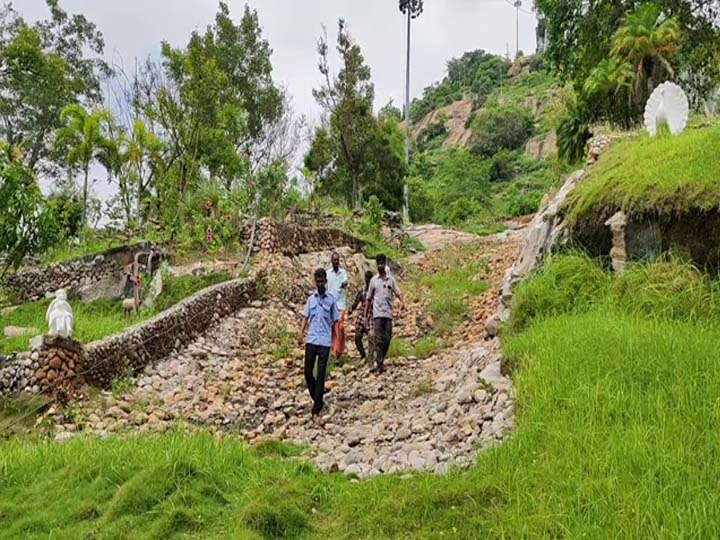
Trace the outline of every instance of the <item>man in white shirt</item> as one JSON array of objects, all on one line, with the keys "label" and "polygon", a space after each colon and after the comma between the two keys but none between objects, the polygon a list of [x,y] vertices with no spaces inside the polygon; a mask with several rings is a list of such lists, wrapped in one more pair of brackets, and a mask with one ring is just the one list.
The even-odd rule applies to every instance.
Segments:
[{"label": "man in white shirt", "polygon": [[405,305],[399,288],[394,278],[386,272],[386,257],[381,254],[376,257],[376,262],[379,274],[372,279],[368,288],[366,304],[366,316],[372,313],[375,337],[375,355],[377,367],[371,371],[381,374],[384,370],[384,361],[389,349],[392,336],[393,302],[396,296],[400,302],[400,311]]},{"label": "man in white shirt", "polygon": [[331,256],[331,267],[327,272],[327,287],[328,291],[336,300],[337,308],[340,314],[340,319],[337,325],[333,328],[332,351],[334,357],[339,358],[344,354],[346,342],[345,327],[345,322],[347,306],[347,296],[348,278],[346,270],[340,267],[340,257],[337,252],[333,252]]}]

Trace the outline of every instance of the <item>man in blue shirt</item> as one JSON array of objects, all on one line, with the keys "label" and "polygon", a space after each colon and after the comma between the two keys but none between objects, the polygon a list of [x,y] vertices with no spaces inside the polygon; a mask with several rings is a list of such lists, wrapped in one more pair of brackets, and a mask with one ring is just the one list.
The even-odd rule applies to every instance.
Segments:
[{"label": "man in blue shirt", "polygon": [[[307,387],[313,401],[312,416],[318,416],[323,407],[323,402],[325,378],[328,358],[332,341],[332,329],[340,318],[335,299],[327,290],[327,274],[324,269],[320,268],[315,271],[314,277],[317,289],[307,300],[304,310],[304,320],[298,342],[302,347],[305,332],[309,329],[305,345],[305,363],[304,370]],[[317,361],[317,378],[313,373]]]}]

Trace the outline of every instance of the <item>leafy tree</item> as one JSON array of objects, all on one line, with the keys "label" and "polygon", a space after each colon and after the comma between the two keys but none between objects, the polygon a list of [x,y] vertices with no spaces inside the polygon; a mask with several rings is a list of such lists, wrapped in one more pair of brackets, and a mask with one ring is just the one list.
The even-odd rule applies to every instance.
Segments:
[{"label": "leafy tree", "polygon": [[0,252],[5,254],[5,263],[0,274],[0,278],[12,267],[17,268],[27,255],[37,252],[48,246],[54,226],[49,215],[42,207],[42,196],[30,169],[19,161],[19,151],[10,147],[5,143],[0,143],[0,211]]},{"label": "leafy tree", "polygon": [[84,177],[83,186],[83,224],[87,223],[89,170],[92,163],[96,161],[100,162],[111,171],[118,151],[116,143],[108,135],[108,126],[113,120],[112,114],[106,109],[96,109],[89,113],[82,107],[78,105],[70,105],[62,110],[60,117],[62,125],[56,132],[55,140],[56,148],[64,157],[65,162],[70,169],[79,168]]},{"label": "leafy tree", "polygon": [[[51,135],[60,124],[60,112],[66,105],[76,103],[99,103],[102,96],[100,80],[111,73],[108,67],[100,58],[104,45],[101,33],[82,15],[70,16],[60,8],[57,0],[47,0],[51,18],[30,25],[15,12],[9,4],[0,10],[0,137],[12,147],[20,149],[23,162],[34,172],[41,163],[51,158]],[[98,55],[89,59],[88,54]]]},{"label": "leafy tree", "polygon": [[[536,7],[544,18],[549,39],[546,51],[547,60],[566,78],[573,80],[577,91],[581,89],[590,73],[602,60],[607,58],[613,48],[616,34],[627,14],[647,3],[643,0],[599,0],[592,2],[581,0],[536,0]],[[666,20],[673,19],[677,21],[678,29],[684,38],[677,46],[678,65],[692,97],[697,101],[705,97],[720,82],[720,64],[717,60],[720,49],[720,30],[716,23],[720,14],[720,4],[715,0],[656,0],[655,4]],[[646,27],[648,32],[659,22],[657,18]]]},{"label": "leafy tree", "polygon": [[326,34],[321,38],[318,45],[320,71],[325,80],[321,87],[312,92],[328,117],[326,125],[318,129],[305,160],[306,167],[321,178],[318,186],[321,193],[345,196],[349,194],[349,201],[353,208],[359,209],[365,196],[375,195],[391,209],[401,206],[402,182],[406,167],[403,155],[403,138],[397,121],[391,118],[376,119],[373,115],[374,88],[369,67],[365,63],[360,47],[354,43],[342,19],[338,23],[337,48],[341,61],[341,66],[337,76],[331,74],[329,63],[329,48]]},{"label": "leafy tree", "polygon": [[530,111],[525,108],[514,106],[507,106],[502,108],[493,107],[484,109],[479,112],[472,123],[473,139],[473,151],[479,155],[489,157],[501,150],[514,150],[522,147],[533,133],[534,119]]},{"label": "leafy tree", "polygon": [[[134,180],[136,200],[136,211],[135,215],[138,227],[142,224],[142,202],[144,193],[148,188],[157,172],[157,163],[161,147],[161,143],[154,133],[148,130],[141,119],[136,118],[133,124],[131,133],[127,134],[122,133],[121,140],[123,160],[128,165],[126,179]],[[128,186],[121,181],[121,191],[129,192]],[[130,215],[129,207],[127,214],[129,219]]]}]

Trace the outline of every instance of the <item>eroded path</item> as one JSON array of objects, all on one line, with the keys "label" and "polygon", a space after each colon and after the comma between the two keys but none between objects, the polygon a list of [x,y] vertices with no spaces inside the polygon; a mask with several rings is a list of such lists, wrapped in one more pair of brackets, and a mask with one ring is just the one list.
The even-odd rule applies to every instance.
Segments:
[{"label": "eroded path", "polygon": [[[320,422],[309,421],[310,401],[304,386],[301,350],[294,346],[301,306],[278,301],[252,305],[221,322],[185,349],[146,369],[131,388],[120,395],[104,394],[85,405],[78,418],[85,428],[101,434],[133,430],[162,432],[178,421],[210,427],[220,436],[238,434],[250,440],[270,438],[308,444],[314,462],[324,470],[339,470],[362,477],[409,469],[443,472],[453,464],[471,463],[477,451],[498,441],[514,424],[512,383],[501,375],[498,342],[482,340],[482,327],[494,305],[502,275],[516,252],[517,233],[504,234],[485,238],[462,238],[462,250],[469,258],[482,257],[486,269],[480,277],[491,285],[486,293],[470,300],[470,314],[445,341],[448,348],[421,359],[410,352],[388,360],[388,371],[378,378],[370,374],[366,367],[352,361],[333,367],[328,378],[327,408]],[[426,330],[426,303],[420,294],[397,324],[397,336],[414,344]],[[448,245],[439,242],[413,262],[420,272],[433,272],[433,268],[443,264],[442,249]],[[454,239],[452,233],[435,230],[431,234]]]}]

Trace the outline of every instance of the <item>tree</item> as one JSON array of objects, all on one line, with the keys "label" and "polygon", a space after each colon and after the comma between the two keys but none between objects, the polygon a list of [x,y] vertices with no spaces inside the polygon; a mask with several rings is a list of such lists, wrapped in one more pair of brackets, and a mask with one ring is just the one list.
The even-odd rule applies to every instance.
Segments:
[{"label": "tree", "polygon": [[472,123],[473,139],[473,151],[481,156],[490,157],[502,149],[514,150],[523,146],[532,134],[534,126],[534,118],[529,110],[514,105],[501,108],[485,108],[479,112]]},{"label": "tree", "polygon": [[113,168],[113,163],[116,158],[118,150],[115,142],[107,134],[108,126],[114,120],[109,110],[100,108],[89,113],[82,107],[78,105],[70,105],[63,109],[60,118],[62,125],[56,132],[55,140],[56,148],[64,157],[64,161],[71,170],[78,167],[84,176],[83,189],[83,224],[87,224],[89,168],[94,161],[102,163],[110,172]]},{"label": "tree", "polygon": [[[96,104],[102,99],[100,80],[111,73],[108,67],[100,58],[104,47],[103,38],[94,25],[81,15],[70,16],[60,8],[57,0],[46,0],[52,18],[30,25],[8,5],[0,10],[0,138],[21,151],[21,158],[31,171],[36,171],[39,164],[51,158],[51,134],[59,125],[60,112],[68,104],[79,103]],[[96,54],[94,58],[88,58],[88,54]]]},{"label": "tree", "polygon": [[624,18],[622,24],[613,37],[613,47],[611,53],[621,63],[628,64],[632,71],[634,82],[631,86],[638,104],[643,104],[657,84],[668,78],[672,78],[675,73],[671,63],[678,47],[680,30],[677,22],[673,17],[668,18],[663,16],[658,4],[648,3],[640,6]]},{"label": "tree", "polygon": [[335,146],[334,155],[338,177],[347,176],[351,182],[351,204],[354,209],[361,209],[361,186],[364,169],[363,159],[366,149],[366,143],[371,138],[375,123],[372,114],[372,108],[374,97],[374,86],[371,81],[371,73],[369,67],[365,65],[363,56],[359,46],[354,43],[346,27],[344,20],[340,19],[338,23],[337,48],[341,61],[341,67],[337,77],[331,75],[329,63],[329,49],[326,33],[322,36],[318,44],[318,51],[320,58],[319,69],[326,82],[319,89],[313,90],[313,95],[330,119],[329,134]]},{"label": "tree", "polygon": [[319,69],[325,80],[322,86],[312,92],[326,114],[324,124],[315,131],[315,135],[304,163],[309,171],[317,176],[318,192],[348,200],[353,209],[361,209],[363,200],[374,194],[388,209],[399,209],[402,204],[402,188],[406,165],[403,155],[403,135],[396,120],[383,116],[379,119],[373,115],[374,88],[369,67],[365,65],[363,56],[359,46],[353,42],[342,19],[338,24],[337,50],[342,64],[337,75],[332,75],[329,66],[329,50],[326,33],[319,41],[318,50],[320,56]]},{"label": "tree", "polygon": [[[136,118],[133,123],[132,130],[128,135],[122,134],[121,140],[123,157],[123,161],[129,165],[128,178],[135,181],[136,197],[135,219],[138,226],[142,226],[142,203],[143,195],[150,184],[157,169],[156,165],[159,152],[161,151],[161,145],[159,140],[152,132],[148,131],[144,123],[141,119]],[[125,188],[124,191],[129,191],[127,186],[120,186]]]},{"label": "tree", "polygon": [[[589,74],[612,51],[616,32],[626,15],[645,3],[641,0],[599,0],[592,2],[581,0],[536,0],[536,7],[545,20],[548,37],[546,55],[551,64],[566,78],[574,81],[576,90],[581,90]],[[666,19],[675,19],[684,39],[677,46],[678,65],[692,97],[696,104],[720,83],[720,64],[717,60],[720,52],[720,28],[716,25],[720,11],[720,4],[715,0],[656,0],[655,4]]]},{"label": "tree", "polygon": [[0,214],[0,253],[5,254],[5,262],[0,273],[0,278],[12,267],[17,268],[27,255],[41,250],[48,245],[52,224],[48,214],[42,207],[42,196],[30,169],[19,161],[19,151],[2,142],[0,146]]}]

